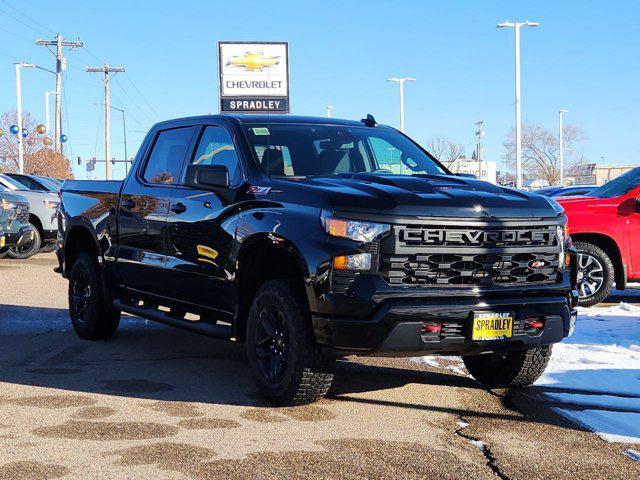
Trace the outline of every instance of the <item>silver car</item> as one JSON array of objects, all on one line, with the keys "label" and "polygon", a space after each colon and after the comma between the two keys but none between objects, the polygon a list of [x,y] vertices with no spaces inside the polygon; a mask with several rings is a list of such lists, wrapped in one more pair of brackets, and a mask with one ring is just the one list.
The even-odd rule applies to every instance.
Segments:
[{"label": "silver car", "polygon": [[57,194],[52,192],[29,191],[24,185],[4,174],[0,174],[0,191],[12,193],[25,197],[29,205],[29,224],[34,232],[33,239],[22,243],[20,246],[10,248],[8,252],[9,256],[15,258],[27,258],[41,251],[50,251],[54,249],[57,236],[57,209],[59,205],[59,199]]},{"label": "silver car", "polygon": [[4,257],[10,248],[18,248],[32,240],[35,234],[30,225],[29,220],[29,206],[27,200],[22,196],[10,193],[0,191],[0,258]]}]

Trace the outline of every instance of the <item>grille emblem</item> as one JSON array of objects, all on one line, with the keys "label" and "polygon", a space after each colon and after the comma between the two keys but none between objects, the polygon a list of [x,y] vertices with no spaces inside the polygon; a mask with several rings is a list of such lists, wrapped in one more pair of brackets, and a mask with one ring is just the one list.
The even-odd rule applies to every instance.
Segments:
[{"label": "grille emblem", "polygon": [[541,260],[536,260],[532,262],[531,261],[530,267],[534,269],[541,269],[545,267],[546,266],[546,262]]}]

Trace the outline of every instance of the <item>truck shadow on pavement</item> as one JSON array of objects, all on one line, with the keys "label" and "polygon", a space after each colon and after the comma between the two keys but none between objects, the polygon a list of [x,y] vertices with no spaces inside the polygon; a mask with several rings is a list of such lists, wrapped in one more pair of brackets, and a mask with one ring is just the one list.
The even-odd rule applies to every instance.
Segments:
[{"label": "truck shadow on pavement", "polygon": [[[112,340],[95,342],[79,339],[73,331],[65,309],[17,306],[0,304],[0,383],[57,389],[70,393],[103,394],[134,398],[180,402],[195,402],[253,407],[271,406],[258,393],[247,368],[243,345],[207,338],[139,319],[124,316],[119,330]],[[352,357],[339,362],[333,386],[328,396],[329,401],[345,402],[425,411],[450,413],[468,418],[477,417],[519,421],[532,421],[513,408],[496,411],[490,409],[421,404],[398,395],[388,395],[384,392],[414,384],[430,387],[452,387],[480,395],[488,395],[481,386],[470,378],[445,372],[431,372],[423,365],[404,359],[356,359]],[[535,422],[559,425],[558,416],[538,415]],[[562,426],[583,430],[579,427],[566,424]],[[12,389],[4,387],[5,395]]]}]

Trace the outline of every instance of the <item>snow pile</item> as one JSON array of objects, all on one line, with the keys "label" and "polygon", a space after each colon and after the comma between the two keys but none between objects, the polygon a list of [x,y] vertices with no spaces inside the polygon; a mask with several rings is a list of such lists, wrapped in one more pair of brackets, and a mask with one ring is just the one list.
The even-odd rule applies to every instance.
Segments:
[{"label": "snow pile", "polygon": [[606,441],[617,442],[640,443],[640,306],[622,303],[611,307],[580,308],[574,335],[554,347],[553,355],[545,373],[536,384],[541,387],[548,400],[555,404],[558,412],[595,432]]}]

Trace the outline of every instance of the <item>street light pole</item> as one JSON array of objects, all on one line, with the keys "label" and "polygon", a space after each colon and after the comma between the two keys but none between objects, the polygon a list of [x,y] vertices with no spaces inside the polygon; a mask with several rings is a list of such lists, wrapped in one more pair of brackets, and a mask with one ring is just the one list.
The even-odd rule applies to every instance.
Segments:
[{"label": "street light pole", "polygon": [[26,67],[33,67],[34,65],[23,62],[15,63],[16,79],[17,114],[18,138],[18,159],[19,173],[24,174],[24,146],[23,131],[22,108],[21,79],[21,68]]},{"label": "street light pole", "polygon": [[520,28],[524,26],[527,27],[535,27],[539,26],[539,22],[533,22],[528,21],[524,22],[504,22],[496,25],[500,28],[510,27],[514,28],[515,42],[515,91],[516,139],[516,172],[517,188],[522,189],[522,152],[521,129],[521,116],[520,93]]},{"label": "street light pole", "polygon": [[[114,109],[122,113],[122,118],[123,129],[124,151],[125,173],[128,174],[128,159],[127,144],[126,129],[125,110],[114,106],[108,105],[108,109],[109,108]],[[97,103],[93,105],[102,105],[107,107],[107,104],[99,104]]]},{"label": "street light pole", "polygon": [[332,116],[332,111],[335,107],[332,105],[327,105],[327,118],[331,118]]},{"label": "street light pole", "polygon": [[389,82],[397,82],[399,85],[399,100],[400,108],[399,106],[400,114],[400,131],[404,133],[404,83],[408,81],[415,81],[415,78],[407,77],[400,78],[396,77],[393,77],[386,80]]},{"label": "street light pole", "polygon": [[564,169],[563,146],[563,114],[569,111],[565,109],[561,109],[558,113],[559,113],[559,162],[560,176],[559,183],[562,188],[564,185]]},{"label": "street light pole", "polygon": [[45,93],[44,91],[45,101],[45,123],[46,131],[47,135],[50,135],[50,122],[49,101],[49,96],[57,93],[54,91],[46,91]]}]

